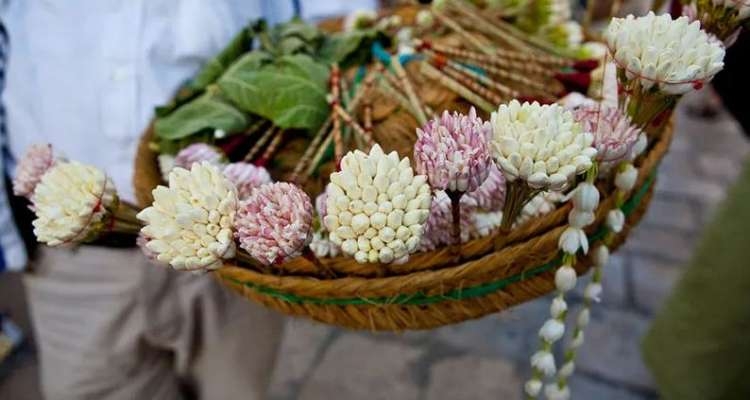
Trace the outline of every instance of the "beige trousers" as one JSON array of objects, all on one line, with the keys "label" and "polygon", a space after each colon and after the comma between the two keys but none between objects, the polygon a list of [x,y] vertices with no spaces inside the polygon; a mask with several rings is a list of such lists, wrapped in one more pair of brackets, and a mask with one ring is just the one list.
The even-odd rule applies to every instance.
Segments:
[{"label": "beige trousers", "polygon": [[85,246],[75,250],[43,249],[32,273],[25,278],[41,363],[42,392],[48,400],[88,399],[115,400],[180,399],[182,386],[192,387],[201,399],[242,400],[264,399],[273,369],[282,328],[281,317],[240,297],[219,285],[211,275],[197,276],[150,264],[136,249],[116,249]]}]

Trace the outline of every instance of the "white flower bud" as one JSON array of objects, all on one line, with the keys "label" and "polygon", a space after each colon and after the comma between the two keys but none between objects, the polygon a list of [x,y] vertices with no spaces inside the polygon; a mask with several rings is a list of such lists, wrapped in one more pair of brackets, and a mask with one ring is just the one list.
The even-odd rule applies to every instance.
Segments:
[{"label": "white flower bud", "polygon": [[573,375],[573,374],[575,370],[575,365],[574,361],[570,360],[572,361],[568,361],[562,365],[559,371],[558,376],[564,378],[568,378]]},{"label": "white flower bud", "polygon": [[588,251],[588,240],[586,234],[582,229],[570,226],[569,225],[560,237],[558,244],[560,249],[569,254],[575,254],[581,249],[585,255]]},{"label": "white flower bud", "polygon": [[525,383],[524,387],[525,393],[529,396],[534,397],[538,397],[541,391],[543,384],[540,380],[536,379],[531,379]]},{"label": "white flower bud", "polygon": [[559,291],[564,292],[570,291],[575,287],[577,279],[577,275],[575,269],[568,265],[563,265],[556,270],[555,277],[555,281],[556,287]]},{"label": "white flower bud", "polygon": [[598,245],[593,251],[593,262],[595,266],[602,267],[606,266],[609,260],[610,253],[608,247],[604,245]]},{"label": "white flower bud", "polygon": [[576,334],[571,342],[571,348],[573,349],[577,349],[581,347],[583,345],[584,341],[584,335],[583,330],[578,330]]},{"label": "white flower bud", "polygon": [[585,308],[580,311],[580,312],[578,316],[577,323],[580,328],[584,328],[589,324],[590,320],[590,313],[589,309]]},{"label": "white flower bud", "polygon": [[638,172],[636,168],[631,164],[627,164],[622,171],[618,172],[615,178],[615,186],[620,190],[626,192],[632,190],[635,185],[638,176]]},{"label": "white flower bud", "polygon": [[598,206],[600,198],[599,190],[591,183],[583,182],[578,185],[573,195],[572,200],[574,208],[580,211],[586,211],[591,212],[595,211]]},{"label": "white flower bud", "polygon": [[531,363],[532,367],[538,370],[543,374],[548,377],[552,377],[556,373],[556,369],[555,360],[553,354],[547,351],[541,350],[534,354],[531,358]]},{"label": "white flower bud", "polygon": [[601,301],[600,297],[602,292],[602,284],[594,282],[590,282],[586,287],[584,291],[584,297],[589,300],[596,302],[600,302]]},{"label": "white flower bud", "polygon": [[560,318],[567,310],[567,303],[562,296],[558,296],[554,298],[550,307],[550,314],[555,318]]},{"label": "white flower bud", "polygon": [[592,163],[592,159],[597,154],[596,149],[592,147],[593,135],[582,130],[580,126],[574,119],[572,113],[558,104],[544,105],[537,103],[521,103],[513,99],[510,103],[500,105],[497,111],[492,113],[491,122],[493,129],[492,147],[494,159],[508,181],[512,182],[519,178],[525,180],[530,187],[540,189],[560,190],[571,182],[577,174],[583,173]]},{"label": "white flower bud", "polygon": [[549,343],[553,343],[558,341],[563,335],[565,331],[565,327],[563,323],[556,319],[548,319],[543,325],[539,332],[539,336],[544,340]]},{"label": "white flower bud", "polygon": [[619,209],[614,209],[609,212],[606,219],[606,225],[612,232],[616,233],[620,233],[623,229],[625,221],[625,217],[623,212]]},{"label": "white flower bud", "polygon": [[648,139],[646,133],[641,133],[632,148],[631,153],[631,159],[634,159],[644,153],[648,146]]},{"label": "white flower bud", "polygon": [[557,383],[552,383],[545,385],[545,395],[548,400],[570,400],[570,391],[567,385],[561,388]]}]

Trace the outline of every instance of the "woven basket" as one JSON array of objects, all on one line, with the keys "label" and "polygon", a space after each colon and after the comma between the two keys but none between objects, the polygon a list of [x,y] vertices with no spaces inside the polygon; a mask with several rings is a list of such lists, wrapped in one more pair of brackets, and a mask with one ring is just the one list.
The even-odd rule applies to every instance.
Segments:
[{"label": "woven basket", "polygon": [[[549,214],[530,221],[512,231],[508,237],[507,246],[499,251],[494,251],[492,237],[487,237],[471,241],[463,245],[461,262],[447,249],[414,254],[406,264],[398,265],[357,264],[351,257],[320,260],[338,277],[327,278],[308,260],[301,258],[292,260],[282,266],[284,276],[269,274],[232,265],[214,272],[216,278],[245,297],[287,314],[306,317],[322,322],[354,329],[395,331],[432,328],[481,317],[542,296],[554,290],[554,270],[560,263],[558,240],[566,225],[570,205],[566,205]],[[624,208],[628,223],[612,244],[613,250],[624,242],[631,228],[638,223],[646,211],[652,195],[657,166],[669,147],[673,131],[671,124],[638,164],[639,176],[636,186]],[[150,190],[161,182],[155,155],[148,147],[152,132],[148,130],[141,140],[135,163],[135,184],[139,200],[143,206],[150,204]],[[610,189],[598,209],[596,222],[587,229],[591,243],[600,240],[604,233],[603,220],[615,202]],[[575,267],[581,275],[591,267],[588,257],[581,257]]]},{"label": "woven basket", "polygon": [[[512,230],[505,239],[505,246],[496,252],[492,236],[470,241],[462,245],[460,259],[447,248],[412,255],[407,263],[396,265],[360,264],[353,259],[344,257],[321,259],[324,271],[308,260],[300,257],[277,267],[276,274],[264,273],[261,268],[248,269],[230,264],[214,273],[215,277],[247,298],[287,314],[306,317],[325,323],[355,329],[394,331],[432,328],[481,317],[542,296],[554,290],[554,271],[561,261],[558,240],[566,226],[571,205],[563,205],[550,214],[531,220]],[[657,166],[669,147],[673,131],[670,123],[660,138],[636,164],[639,170],[639,179],[624,208],[627,219],[626,227],[615,239],[611,246],[613,250],[624,242],[631,228],[638,223],[646,211],[652,195]],[[383,145],[385,151],[396,150],[402,155],[411,153],[416,120],[385,97],[374,100],[375,140]],[[150,127],[142,137],[136,157],[134,183],[139,204],[144,207],[152,203],[151,190],[162,182],[155,155],[149,146],[154,131]],[[416,80],[415,84],[420,98],[436,110],[467,110],[470,105],[456,95],[430,82]],[[603,195],[595,223],[587,229],[592,244],[604,236],[603,220],[615,203],[612,185],[598,187]],[[291,141],[283,147],[281,153],[291,155],[288,159],[295,160],[307,143]],[[282,179],[293,166],[283,160],[276,160],[273,175]],[[591,267],[588,257],[580,257],[575,267],[581,275]],[[324,182],[311,180],[303,185],[309,193],[319,192]],[[406,8],[398,12],[408,20],[413,19],[415,8]],[[334,30],[338,24],[334,23],[328,28]]]}]

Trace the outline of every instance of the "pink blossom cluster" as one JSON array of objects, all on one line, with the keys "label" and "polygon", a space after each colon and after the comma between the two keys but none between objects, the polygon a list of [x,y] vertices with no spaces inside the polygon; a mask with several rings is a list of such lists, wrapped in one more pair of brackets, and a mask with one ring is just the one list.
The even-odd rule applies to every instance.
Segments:
[{"label": "pink blossom cluster", "polygon": [[190,170],[193,164],[205,161],[215,165],[220,165],[225,157],[221,150],[216,147],[203,143],[194,143],[179,151],[174,160],[174,167],[178,167]]},{"label": "pink blossom cluster", "polygon": [[14,195],[30,198],[45,173],[55,165],[56,161],[51,144],[33,144],[28,149],[17,165],[16,172],[13,182],[13,191]]},{"label": "pink blossom cluster", "polygon": [[250,197],[240,203],[239,209],[235,221],[236,237],[241,248],[248,252],[253,258],[266,265],[278,264],[302,254],[304,247],[308,245],[312,238],[312,225],[313,206],[307,194],[295,185],[283,182],[266,184],[254,190]]},{"label": "pink blossom cluster", "polygon": [[597,149],[597,160],[601,162],[617,162],[628,156],[641,131],[631,123],[631,119],[617,108],[598,104],[594,105],[585,105],[574,110],[574,119],[581,124],[584,131],[592,133],[594,138],[592,146]]},{"label": "pink blossom cluster", "polygon": [[417,173],[428,176],[428,181],[433,190],[445,190],[462,193],[475,191],[486,179],[492,162],[489,147],[489,138],[491,134],[491,127],[489,123],[485,123],[476,115],[476,111],[472,108],[468,115],[444,112],[442,116],[429,121],[422,129],[417,129],[418,138],[415,144],[414,151]]},{"label": "pink blossom cluster", "polygon": [[247,198],[252,194],[253,190],[265,184],[272,182],[272,178],[266,168],[249,163],[243,162],[239,162],[226,165],[223,170],[225,177],[235,185],[237,189],[239,199],[242,200]]}]

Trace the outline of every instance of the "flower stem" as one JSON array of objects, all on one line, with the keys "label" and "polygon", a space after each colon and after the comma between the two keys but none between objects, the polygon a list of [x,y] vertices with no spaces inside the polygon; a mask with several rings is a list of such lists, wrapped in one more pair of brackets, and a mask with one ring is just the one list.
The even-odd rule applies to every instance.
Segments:
[{"label": "flower stem", "polygon": [[539,191],[531,188],[522,180],[506,181],[506,200],[503,209],[503,215],[501,225],[498,233],[495,238],[495,250],[497,251],[505,245],[505,239],[526,203],[534,197]]},{"label": "flower stem", "polygon": [[336,273],[329,267],[325,264],[320,261],[320,260],[313,252],[309,247],[305,247],[303,251],[302,256],[303,257],[315,265],[317,269],[327,276],[332,278],[336,278]]},{"label": "flower stem", "polygon": [[452,252],[456,255],[460,256],[461,250],[461,218],[460,201],[464,193],[462,192],[448,190],[446,193],[451,201],[451,206],[453,222],[452,229]]}]

